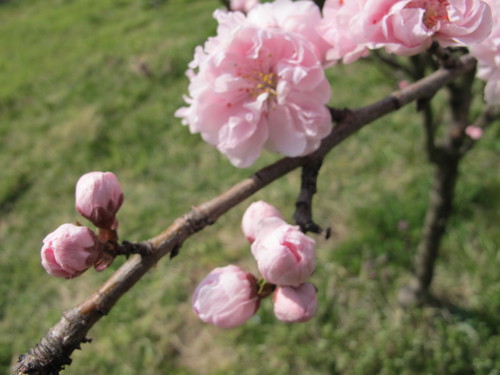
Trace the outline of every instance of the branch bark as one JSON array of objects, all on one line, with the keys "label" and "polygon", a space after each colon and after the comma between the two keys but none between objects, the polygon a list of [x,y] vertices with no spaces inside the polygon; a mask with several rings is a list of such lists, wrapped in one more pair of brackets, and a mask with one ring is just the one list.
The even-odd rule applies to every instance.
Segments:
[{"label": "branch bark", "polygon": [[[301,189],[295,204],[295,210],[294,215],[295,223],[300,226],[301,231],[305,233],[310,232],[320,234],[323,230],[319,225],[314,222],[312,215],[313,197],[317,190],[317,178],[324,159],[315,159],[309,161],[303,165],[301,177]],[[330,229],[328,228],[325,232],[325,238],[329,238],[330,234]]]},{"label": "branch bark", "polygon": [[58,374],[64,366],[71,363],[71,354],[75,349],[79,349],[81,344],[90,341],[85,337],[93,325],[109,312],[122,295],[138,282],[145,273],[165,255],[177,252],[185,240],[208,225],[214,224],[219,217],[244,200],[280,177],[314,159],[321,159],[337,145],[366,125],[383,116],[417,99],[432,97],[438,90],[457,77],[473,69],[476,61],[470,56],[466,56],[461,59],[461,64],[453,69],[441,69],[402,90],[395,92],[381,100],[370,105],[346,113],[317,151],[308,156],[297,158],[284,158],[241,181],[213,199],[192,208],[189,212],[175,220],[164,232],[149,240],[135,244],[151,250],[149,255],[134,255],[125,263],[93,294],[77,306],[63,313],[61,318],[47,333],[35,347],[19,357],[18,363],[12,368],[11,374]]},{"label": "branch bark", "polygon": [[426,102],[427,110],[424,114],[424,126],[426,133],[426,143],[429,160],[435,165],[433,186],[432,186],[422,232],[415,259],[415,276],[411,283],[402,289],[399,296],[400,302],[405,306],[420,305],[428,301],[430,294],[430,287],[434,274],[435,266],[441,242],[445,233],[448,220],[452,212],[456,183],[458,178],[460,161],[464,153],[460,151],[466,139],[465,130],[469,123],[470,108],[472,100],[472,87],[475,71],[471,70],[464,75],[458,84],[449,85],[450,97],[449,103],[453,120],[447,125],[442,146],[433,146],[435,137],[430,103]]}]

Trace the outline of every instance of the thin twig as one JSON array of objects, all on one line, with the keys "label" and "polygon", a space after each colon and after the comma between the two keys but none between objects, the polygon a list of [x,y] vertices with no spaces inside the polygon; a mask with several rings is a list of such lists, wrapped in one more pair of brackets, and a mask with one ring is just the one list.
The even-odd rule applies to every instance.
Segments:
[{"label": "thin twig", "polygon": [[462,59],[462,64],[455,69],[449,70],[442,69],[400,91],[395,92],[379,101],[351,112],[336,126],[328,137],[324,139],[319,149],[309,156],[298,158],[284,158],[243,180],[213,199],[193,208],[183,216],[178,218],[161,234],[143,243],[146,247],[151,249],[151,255],[134,255],[117,270],[97,291],[77,306],[63,313],[62,317],[48,332],[35,347],[19,357],[19,362],[12,368],[12,374],[56,374],[66,365],[71,363],[71,355],[74,350],[80,348],[80,344],[88,341],[86,336],[91,327],[112,309],[118,299],[140,280],[142,276],[164,256],[180,248],[186,239],[206,226],[214,223],[219,217],[244,200],[269,184],[312,159],[322,158],[334,147],[369,123],[419,98],[431,96],[450,81],[475,67],[475,61],[470,55]]}]

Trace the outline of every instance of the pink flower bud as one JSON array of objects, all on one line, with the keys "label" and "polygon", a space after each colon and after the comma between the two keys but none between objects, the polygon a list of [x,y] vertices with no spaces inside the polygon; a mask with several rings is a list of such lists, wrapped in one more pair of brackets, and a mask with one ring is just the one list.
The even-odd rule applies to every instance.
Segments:
[{"label": "pink flower bud", "polygon": [[242,218],[242,229],[245,236],[250,243],[253,243],[256,237],[259,226],[260,221],[266,218],[275,217],[282,219],[284,219],[280,211],[273,206],[263,201],[258,201],[251,204],[246,210]]},{"label": "pink flower bud", "polygon": [[305,283],[296,287],[286,286],[277,288],[273,296],[274,306],[274,313],[279,320],[289,323],[300,322],[305,322],[311,319],[316,314],[317,308],[317,294],[316,287],[310,283]]},{"label": "pink flower bud", "polygon": [[102,250],[100,245],[94,233],[87,227],[70,224],[63,224],[54,231],[46,236],[43,241],[43,246],[41,250],[42,265],[48,273],[54,276],[63,277],[69,279],[78,276],[94,264],[100,258]]},{"label": "pink flower bud", "polygon": [[90,172],[80,177],[76,186],[76,209],[81,215],[89,220],[95,225],[100,228],[107,229],[116,229],[117,224],[115,215],[121,206],[124,198],[119,181],[112,172]]},{"label": "pink flower bud", "polygon": [[257,0],[230,0],[229,5],[230,3],[230,10],[235,11],[241,11],[245,13],[248,13],[250,9],[257,5],[260,2]]},{"label": "pink flower bud", "polygon": [[398,82],[398,87],[401,91],[402,90],[408,87],[409,85],[409,84],[408,80],[402,80]]},{"label": "pink flower bud", "polygon": [[301,232],[298,226],[294,226],[284,223],[276,223],[278,219],[265,219],[266,228],[261,230],[251,248],[253,254],[257,262],[258,268],[263,278],[269,282],[278,285],[289,285],[296,286],[305,282],[314,270],[316,264],[314,247],[315,241]]},{"label": "pink flower bud", "polygon": [[476,140],[480,139],[483,136],[483,132],[482,128],[476,126],[470,125],[471,126],[467,126],[465,130],[465,134],[468,135],[471,139]]},{"label": "pink flower bud", "polygon": [[252,274],[245,272],[238,267],[233,265],[229,265],[225,267],[217,268],[210,272],[204,280],[199,284],[194,293],[192,301],[193,310],[202,321],[224,328],[231,328],[244,324],[258,309],[260,301],[257,295],[257,280]]}]

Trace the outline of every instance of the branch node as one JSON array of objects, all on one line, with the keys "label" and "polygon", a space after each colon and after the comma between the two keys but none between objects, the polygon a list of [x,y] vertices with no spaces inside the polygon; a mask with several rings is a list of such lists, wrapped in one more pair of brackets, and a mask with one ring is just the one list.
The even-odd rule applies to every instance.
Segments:
[{"label": "branch node", "polygon": [[178,255],[181,247],[182,246],[178,244],[174,246],[170,252],[169,259],[172,259]]},{"label": "branch node", "polygon": [[346,118],[346,117],[352,113],[352,111],[348,108],[344,108],[340,109],[332,107],[328,107],[329,111],[330,111],[331,117],[333,122],[340,122]]},{"label": "branch node", "polygon": [[117,246],[117,255],[124,255],[128,256],[134,254],[139,254],[142,256],[148,256],[153,254],[153,246],[148,242],[143,242],[135,243],[127,241],[123,241],[121,246]]}]

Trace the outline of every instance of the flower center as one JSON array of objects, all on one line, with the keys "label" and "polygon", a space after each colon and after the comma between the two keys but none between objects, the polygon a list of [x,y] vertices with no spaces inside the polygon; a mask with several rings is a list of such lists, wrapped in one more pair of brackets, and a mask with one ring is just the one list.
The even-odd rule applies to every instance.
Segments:
[{"label": "flower center", "polygon": [[249,86],[245,88],[241,88],[240,91],[244,91],[248,93],[252,98],[256,98],[262,94],[268,94],[268,98],[277,96],[276,85],[277,87],[277,78],[276,74],[272,72],[268,73],[258,72],[260,71],[255,71],[250,74],[240,74],[240,76],[248,82]]},{"label": "flower center", "polygon": [[425,10],[423,18],[423,23],[429,30],[435,27],[439,21],[449,21],[449,20],[446,8],[450,3],[446,0],[415,0],[410,3],[405,7],[410,8],[420,8]]},{"label": "flower center", "polygon": [[257,83],[254,88],[252,96],[257,97],[263,93],[267,93],[271,96],[277,96],[276,88],[277,82],[276,74],[271,72],[266,74],[261,72],[257,72]]}]

